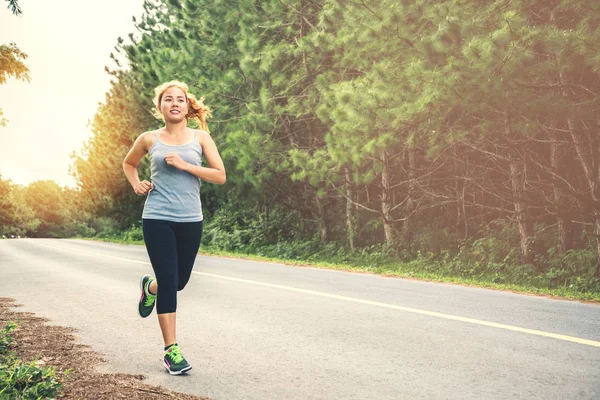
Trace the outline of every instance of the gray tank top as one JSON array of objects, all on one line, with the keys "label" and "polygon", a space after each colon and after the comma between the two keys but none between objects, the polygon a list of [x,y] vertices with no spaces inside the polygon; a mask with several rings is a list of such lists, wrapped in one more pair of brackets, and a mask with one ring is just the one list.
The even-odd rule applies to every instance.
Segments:
[{"label": "gray tank top", "polygon": [[203,220],[200,196],[200,180],[193,175],[168,165],[164,159],[165,155],[170,152],[175,152],[185,161],[194,165],[201,165],[202,149],[196,137],[196,132],[192,142],[182,145],[168,145],[161,142],[154,131],[153,133],[156,139],[149,151],[151,162],[151,180],[155,187],[147,195],[142,216],[143,219],[156,219],[177,222],[198,222]]}]

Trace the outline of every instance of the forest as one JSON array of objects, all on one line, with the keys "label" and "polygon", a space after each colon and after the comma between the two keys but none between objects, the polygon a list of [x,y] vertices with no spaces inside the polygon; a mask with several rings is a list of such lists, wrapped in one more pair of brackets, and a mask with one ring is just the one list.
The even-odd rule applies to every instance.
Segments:
[{"label": "forest", "polygon": [[[70,171],[78,187],[64,188],[51,181],[37,181],[23,188],[0,175],[0,237],[85,237],[139,241],[143,198],[135,195],[120,166],[137,135],[163,125],[152,114],[153,87],[173,79],[182,81],[213,110],[208,124],[228,171],[225,186],[202,183],[201,194],[206,219],[203,248],[297,260],[320,260],[360,265],[408,265],[416,271],[510,283],[528,282],[544,288],[568,287],[583,292],[600,292],[600,3],[594,0],[508,0],[488,2],[461,0],[145,0],[143,17],[135,21],[136,31],[118,40],[105,68],[112,79],[111,89],[91,120],[92,137],[73,153]],[[150,179],[148,158],[140,165],[140,178]]]}]

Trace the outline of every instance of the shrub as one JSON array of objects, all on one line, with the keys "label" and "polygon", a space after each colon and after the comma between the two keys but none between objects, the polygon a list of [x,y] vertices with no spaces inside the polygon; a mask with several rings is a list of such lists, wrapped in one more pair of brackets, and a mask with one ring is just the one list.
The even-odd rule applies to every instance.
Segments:
[{"label": "shrub", "polygon": [[594,250],[590,249],[572,249],[561,255],[556,255],[556,249],[552,247],[549,251],[548,269],[544,275],[551,287],[564,286],[576,289],[580,291],[600,291],[600,278],[595,276],[596,266],[596,254]]},{"label": "shrub", "polygon": [[118,230],[118,226],[117,222],[113,219],[109,217],[95,217],[91,223],[91,227],[97,232],[96,236],[100,238],[105,238],[114,236]]},{"label": "shrub", "polygon": [[143,241],[143,232],[141,226],[132,225],[128,230],[123,233],[123,235],[124,239],[128,242],[136,242]]},{"label": "shrub", "polygon": [[292,212],[286,212],[280,209],[270,209],[268,213],[260,210],[245,208],[234,201],[230,200],[219,208],[204,227],[203,242],[213,248],[221,250],[238,251],[244,248],[254,249],[282,242],[292,242],[296,237],[297,227],[296,214]]}]

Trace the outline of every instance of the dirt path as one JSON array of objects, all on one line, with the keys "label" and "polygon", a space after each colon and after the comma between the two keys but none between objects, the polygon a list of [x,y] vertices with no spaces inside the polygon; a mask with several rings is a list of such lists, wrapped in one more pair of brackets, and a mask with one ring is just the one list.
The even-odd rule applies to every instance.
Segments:
[{"label": "dirt path", "polygon": [[[4,327],[10,321],[16,322],[19,326],[12,334],[14,339],[10,349],[20,359],[25,362],[30,362],[39,358],[38,365],[55,367],[58,375],[63,384],[63,391],[58,395],[62,399],[163,399],[167,398],[187,400],[208,400],[208,398],[192,396],[171,391],[162,387],[143,384],[144,375],[108,374],[96,372],[95,366],[104,361],[101,355],[76,341],[76,330],[72,328],[48,325],[46,319],[37,317],[32,313],[19,311],[15,308],[20,306],[9,298],[0,298],[0,328]],[[72,370],[66,374],[63,373],[68,369]]]}]

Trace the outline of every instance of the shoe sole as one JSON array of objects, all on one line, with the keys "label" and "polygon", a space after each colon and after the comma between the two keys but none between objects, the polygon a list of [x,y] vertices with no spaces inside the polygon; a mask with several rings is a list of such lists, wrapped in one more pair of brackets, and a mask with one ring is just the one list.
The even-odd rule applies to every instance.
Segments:
[{"label": "shoe sole", "polygon": [[[148,274],[144,274],[140,279],[140,297],[142,292],[143,293],[144,290],[143,285],[144,278],[149,277],[151,277],[152,276]],[[145,317],[140,314],[139,307],[139,303],[138,306],[138,315],[142,318],[146,318],[147,316]]]},{"label": "shoe sole", "polygon": [[190,366],[179,371],[171,371],[170,367],[163,361],[163,365],[168,371],[171,375],[179,375],[184,373],[192,369],[192,367]]}]

